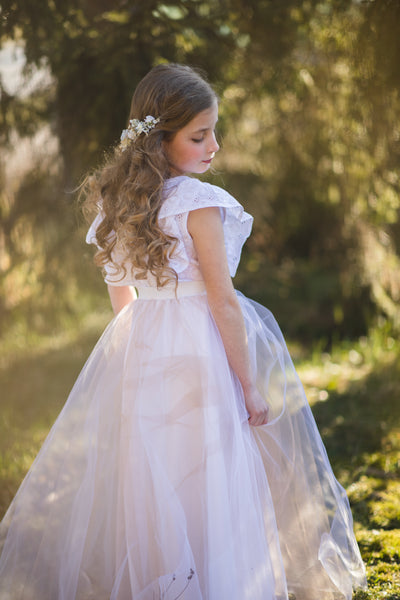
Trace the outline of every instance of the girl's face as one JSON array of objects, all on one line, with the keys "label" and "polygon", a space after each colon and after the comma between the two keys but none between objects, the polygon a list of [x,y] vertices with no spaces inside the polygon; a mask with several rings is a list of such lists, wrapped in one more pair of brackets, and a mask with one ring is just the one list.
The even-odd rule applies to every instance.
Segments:
[{"label": "girl's face", "polygon": [[164,142],[164,150],[171,167],[172,176],[181,175],[187,173],[195,173],[199,174],[207,171],[215,154],[219,149],[214,130],[218,119],[218,106],[216,101],[212,107],[201,112],[194,117],[187,125],[177,132],[172,140],[168,142]]}]

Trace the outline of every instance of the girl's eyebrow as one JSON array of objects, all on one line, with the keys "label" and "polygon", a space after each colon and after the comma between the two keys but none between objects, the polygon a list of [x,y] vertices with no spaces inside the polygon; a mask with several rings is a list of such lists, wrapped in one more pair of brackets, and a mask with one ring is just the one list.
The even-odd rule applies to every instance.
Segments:
[{"label": "girl's eyebrow", "polygon": [[202,133],[208,130],[209,129],[211,128],[207,127],[205,128],[199,129],[193,132],[194,133]]},{"label": "girl's eyebrow", "polygon": [[204,127],[206,128],[202,128],[195,131],[192,133],[202,133],[214,128],[210,127]]}]

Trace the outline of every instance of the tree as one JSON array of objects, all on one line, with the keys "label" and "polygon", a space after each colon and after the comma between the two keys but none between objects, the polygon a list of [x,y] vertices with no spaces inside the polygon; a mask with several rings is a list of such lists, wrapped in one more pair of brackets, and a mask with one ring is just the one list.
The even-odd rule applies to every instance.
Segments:
[{"label": "tree", "polygon": [[[307,0],[178,0],[171,2],[128,0],[56,0],[40,5],[31,0],[20,2],[3,0],[1,36],[24,40],[28,66],[46,64],[52,73],[52,86],[29,97],[13,99],[2,93],[1,99],[4,139],[11,130],[31,132],[49,121],[60,143],[63,186],[73,187],[87,169],[97,164],[126,123],[131,94],[138,80],[155,64],[164,61],[184,62],[204,68],[222,96],[220,127],[226,146],[219,162],[226,174],[223,181],[259,216],[247,259],[249,287],[255,272],[266,274],[266,282],[258,297],[268,294],[273,272],[280,292],[303,297],[305,307],[311,306],[307,293],[314,298],[315,311],[305,319],[321,332],[336,329],[358,333],[366,326],[369,311],[383,311],[395,323],[399,323],[397,301],[399,296],[398,265],[398,144],[399,86],[398,45],[399,7],[397,1]],[[368,307],[365,315],[358,307]]]}]

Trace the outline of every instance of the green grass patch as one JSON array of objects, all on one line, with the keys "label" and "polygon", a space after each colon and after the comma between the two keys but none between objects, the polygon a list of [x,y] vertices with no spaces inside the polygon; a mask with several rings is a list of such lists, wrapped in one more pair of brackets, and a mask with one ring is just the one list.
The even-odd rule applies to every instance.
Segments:
[{"label": "green grass patch", "polygon": [[317,344],[310,359],[305,360],[299,349],[298,371],[303,382],[335,472],[342,484],[346,487],[352,508],[356,535],[367,568],[368,592],[358,591],[354,596],[354,600],[400,600],[400,344],[382,322],[382,327],[376,327],[368,337],[363,337],[355,342],[345,342],[334,347],[331,352],[322,352]]}]

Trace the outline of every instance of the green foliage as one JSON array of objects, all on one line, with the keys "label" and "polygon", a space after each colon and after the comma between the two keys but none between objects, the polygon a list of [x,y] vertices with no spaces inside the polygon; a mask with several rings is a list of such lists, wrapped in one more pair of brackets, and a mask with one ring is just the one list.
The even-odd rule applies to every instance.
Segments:
[{"label": "green foliage", "polygon": [[24,39],[27,62],[38,65],[45,61],[55,79],[54,127],[60,141],[66,180],[71,181],[100,159],[105,148],[112,144],[125,124],[132,92],[137,83],[154,64],[161,61],[182,61],[206,67],[211,77],[220,77],[226,53],[235,47],[234,38],[229,28],[223,28],[225,14],[224,6],[217,2],[200,2],[193,0],[166,5],[156,0],[141,2],[106,2],[88,3],[75,0],[67,2],[55,1],[38,5],[33,0],[17,4],[9,0],[3,3],[2,37],[16,37]]},{"label": "green foliage", "polygon": [[[76,187],[83,173],[102,160],[104,150],[116,141],[127,117],[132,89],[151,66],[163,61],[186,62],[204,68],[221,96],[220,133],[224,143],[216,164],[220,173],[212,181],[228,188],[256,216],[255,227],[238,281],[240,286],[282,314],[285,331],[303,337],[321,335],[328,341],[347,334],[356,336],[365,331],[378,315],[384,314],[396,328],[400,329],[400,245],[399,114],[399,6],[395,1],[299,0],[179,0],[165,4],[159,0],[88,3],[82,0],[55,0],[39,5],[32,0],[17,3],[5,0],[1,7],[0,40],[12,38],[25,46],[27,78],[34,67],[47,67],[52,75],[44,87],[12,97],[1,86],[0,117],[2,143],[11,148],[48,124],[59,146],[56,153],[57,173],[35,172],[0,200],[1,213],[16,202],[18,218],[7,220],[0,239],[13,265],[6,275],[0,270],[1,288],[19,287],[23,280],[36,287],[36,296],[51,289],[51,279],[56,277],[64,298],[77,292],[81,269],[72,256],[83,251],[75,232],[72,211],[63,191]],[[17,248],[23,237],[35,240],[33,261]],[[69,292],[57,273],[68,268]],[[28,307],[22,301],[13,306],[21,316]],[[61,246],[70,240],[68,257]],[[58,200],[51,199],[51,185]],[[50,265],[46,279],[43,265]]]},{"label": "green foliage", "polygon": [[[316,271],[325,269],[336,274],[336,295],[332,299],[333,304],[340,307],[347,327],[355,322],[351,306],[357,303],[362,306],[355,329],[365,325],[370,306],[368,295],[379,312],[383,311],[398,328],[400,324],[400,274],[398,252],[399,181],[396,166],[399,162],[398,121],[400,107],[397,89],[378,73],[371,57],[380,52],[378,39],[363,55],[363,31],[375,24],[369,21],[378,9],[369,11],[363,6],[351,4],[338,11],[327,1],[312,9],[310,3],[302,3],[308,10],[308,16],[299,18],[302,24],[293,52],[280,63],[281,80],[269,78],[266,66],[260,83],[256,78],[253,88],[259,84],[257,97],[240,94],[237,82],[225,91],[226,99],[239,96],[241,100],[234,127],[229,129],[225,142],[227,149],[222,165],[229,172],[234,171],[238,189],[244,194],[248,182],[249,207],[264,218],[256,241],[252,245],[252,252],[269,257],[268,271],[291,260],[309,260]],[[398,23],[398,11],[394,9],[392,24],[385,20],[389,37]],[[379,91],[371,85],[375,76],[380,83]],[[393,51],[387,61],[395,60]],[[270,87],[266,93],[265,80]]]},{"label": "green foliage", "polygon": [[2,249],[0,276],[0,329],[4,336],[28,334],[32,330],[42,333],[49,332],[60,326],[65,316],[70,315],[77,317],[88,311],[96,302],[94,292],[104,287],[99,274],[91,264],[91,254],[84,244],[84,231],[77,227],[76,211],[70,194],[66,194],[60,185],[59,168],[52,160],[28,166],[28,173],[7,183],[0,198],[1,225],[0,230],[0,245]]}]

